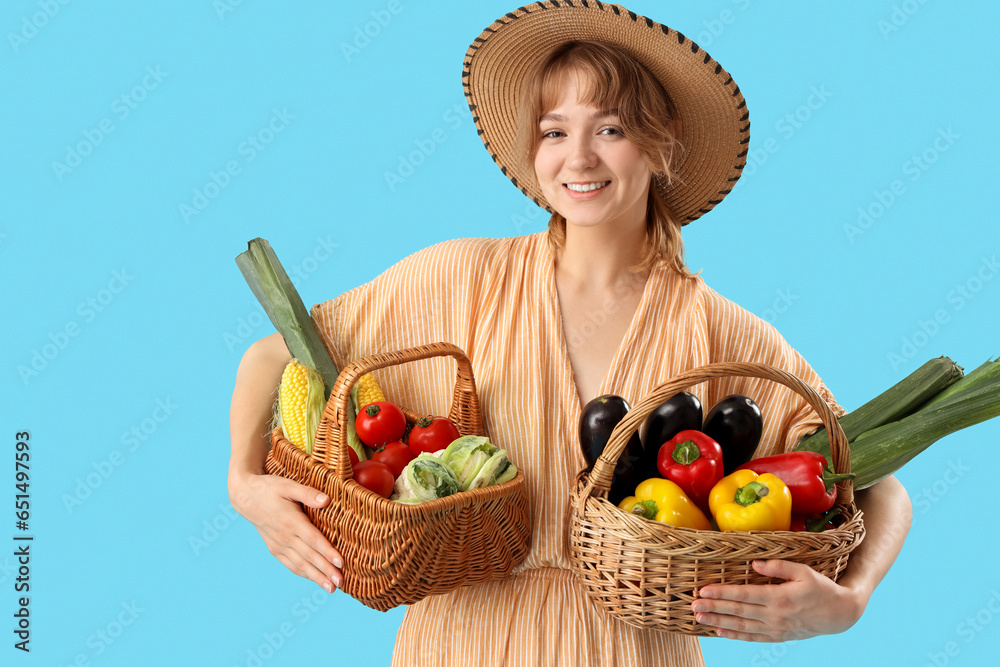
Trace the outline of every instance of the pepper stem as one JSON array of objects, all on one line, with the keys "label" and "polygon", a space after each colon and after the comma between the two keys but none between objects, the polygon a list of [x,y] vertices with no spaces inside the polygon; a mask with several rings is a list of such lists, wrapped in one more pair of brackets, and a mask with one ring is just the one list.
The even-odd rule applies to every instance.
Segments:
[{"label": "pepper stem", "polygon": [[636,502],[630,512],[636,515],[641,516],[647,519],[653,519],[656,515],[657,507],[655,501],[650,500]]},{"label": "pepper stem", "polygon": [[674,461],[682,465],[689,465],[700,457],[700,451],[696,444],[691,440],[687,440],[675,446],[672,456]]},{"label": "pepper stem", "polygon": [[854,479],[857,475],[854,473],[835,473],[828,467],[823,470],[822,477],[825,485],[825,489],[828,491],[837,483],[843,481]]},{"label": "pepper stem", "polygon": [[769,491],[768,487],[763,483],[755,481],[751,481],[746,485],[738,489],[734,498],[735,502],[745,507],[760,501],[764,496],[768,495]]},{"label": "pepper stem", "polygon": [[805,522],[807,532],[812,532],[817,533],[825,531],[827,524],[835,517],[840,514],[841,510],[839,507],[833,507],[825,515],[817,519],[809,519]]}]

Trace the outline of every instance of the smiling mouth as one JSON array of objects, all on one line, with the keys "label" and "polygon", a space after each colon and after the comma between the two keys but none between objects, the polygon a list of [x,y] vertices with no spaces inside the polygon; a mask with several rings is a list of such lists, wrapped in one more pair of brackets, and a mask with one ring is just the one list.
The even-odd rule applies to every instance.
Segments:
[{"label": "smiling mouth", "polygon": [[584,184],[566,183],[562,185],[568,189],[575,192],[588,192],[600,189],[610,184],[610,181],[602,181],[600,182],[593,182]]}]

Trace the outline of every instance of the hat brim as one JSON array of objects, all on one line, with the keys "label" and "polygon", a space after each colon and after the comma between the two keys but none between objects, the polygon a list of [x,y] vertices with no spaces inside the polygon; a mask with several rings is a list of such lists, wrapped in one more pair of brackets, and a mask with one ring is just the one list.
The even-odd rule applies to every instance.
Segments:
[{"label": "hat brim", "polygon": [[557,46],[569,40],[590,40],[614,43],[626,49],[660,81],[673,102],[680,124],[681,155],[675,158],[676,179],[663,189],[670,207],[683,224],[696,220],[720,203],[733,188],[745,166],[749,143],[749,115],[743,95],[731,76],[709,54],[679,32],[617,5],[585,0],[538,2],[507,13],[485,29],[468,48],[463,69],[463,86],[478,132],[489,154],[512,183],[537,204],[552,211],[533,176],[533,167],[514,153],[521,81],[540,59]]}]

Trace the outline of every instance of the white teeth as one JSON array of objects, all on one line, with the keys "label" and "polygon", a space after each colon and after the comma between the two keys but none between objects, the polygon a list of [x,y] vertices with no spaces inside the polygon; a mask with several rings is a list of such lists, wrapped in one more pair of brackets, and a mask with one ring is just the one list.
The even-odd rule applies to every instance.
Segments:
[{"label": "white teeth", "polygon": [[569,189],[578,192],[586,192],[601,188],[609,184],[611,181],[604,181],[602,182],[598,182],[580,185],[570,183],[565,186]]}]

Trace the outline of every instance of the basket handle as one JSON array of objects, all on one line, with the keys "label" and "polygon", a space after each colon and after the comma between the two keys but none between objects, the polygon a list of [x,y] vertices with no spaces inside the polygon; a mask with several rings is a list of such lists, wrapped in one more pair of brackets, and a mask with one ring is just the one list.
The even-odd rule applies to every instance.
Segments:
[{"label": "basket handle", "polygon": [[[732,376],[754,377],[773,381],[787,386],[802,396],[811,405],[823,422],[830,436],[832,466],[837,473],[849,472],[851,467],[849,444],[836,416],[823,398],[819,396],[813,388],[792,374],[764,364],[733,362],[724,362],[705,365],[682,373],[658,385],[628,413],[614,429],[603,452],[594,465],[577,499],[578,511],[582,513],[585,500],[598,492],[607,492],[610,488],[614,469],[631,436],[653,410],[665,401],[679,392],[711,379]],[[853,483],[849,480],[837,483],[837,502],[846,507],[853,501]]]},{"label": "basket handle", "polygon": [[[347,450],[348,414],[351,390],[358,380],[367,373],[384,368],[423,359],[442,356],[453,356],[457,362],[456,382],[449,417],[462,434],[482,435],[484,430],[478,394],[470,360],[460,348],[448,343],[434,343],[391,352],[372,355],[351,362],[340,373],[324,408],[311,456],[335,472],[343,481],[353,477]],[[409,418],[414,414],[404,409]]]}]

